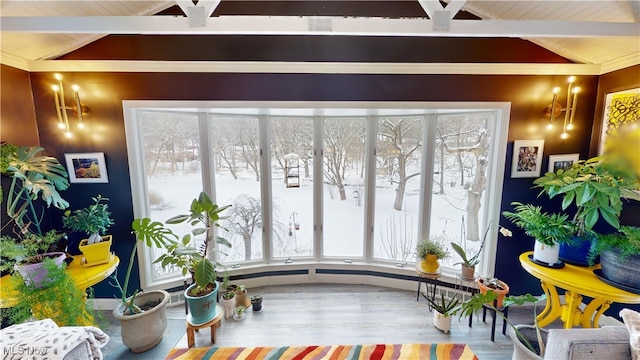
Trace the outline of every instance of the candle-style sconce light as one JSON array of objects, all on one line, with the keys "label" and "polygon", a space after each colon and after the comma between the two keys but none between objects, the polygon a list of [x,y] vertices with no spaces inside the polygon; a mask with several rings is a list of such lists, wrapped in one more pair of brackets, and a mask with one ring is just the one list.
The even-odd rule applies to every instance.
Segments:
[{"label": "candle-style sconce light", "polygon": [[81,102],[78,91],[79,91],[79,87],[75,84],[71,86],[73,93],[73,97],[71,102],[72,106],[67,106],[65,100],[63,83],[62,82],[62,76],[59,74],[55,74],[54,76],[58,83],[52,86],[53,90],[59,128],[65,131],[65,136],[70,139],[73,135],[69,123],[69,118],[67,112],[69,109],[77,119],[77,127],[81,129],[84,127],[83,117],[88,113],[89,108]]},{"label": "candle-style sconce light", "polygon": [[577,106],[578,94],[580,91],[580,87],[573,87],[576,77],[571,75],[568,79],[567,94],[566,107],[562,107],[558,100],[558,95],[561,90],[560,86],[553,88],[553,92],[552,103],[545,108],[545,115],[549,117],[547,128],[549,131],[555,128],[555,118],[559,116],[563,112],[565,112],[563,124],[563,130],[560,136],[562,139],[566,139],[570,136],[568,132],[575,128],[574,122],[576,106]]}]

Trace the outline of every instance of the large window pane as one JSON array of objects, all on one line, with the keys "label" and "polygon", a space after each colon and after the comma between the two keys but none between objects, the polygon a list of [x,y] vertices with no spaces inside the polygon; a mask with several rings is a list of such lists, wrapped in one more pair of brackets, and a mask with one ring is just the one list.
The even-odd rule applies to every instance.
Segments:
[{"label": "large window pane", "polygon": [[313,117],[271,117],[272,156],[271,163],[272,180],[271,182],[272,196],[273,230],[271,234],[273,239],[273,256],[278,258],[287,257],[313,256],[313,250],[313,146]]},{"label": "large window pane", "polygon": [[[429,233],[432,239],[437,239],[448,245],[452,242],[462,243],[468,253],[475,254],[480,246],[480,241],[484,233],[483,211],[485,204],[488,177],[487,173],[492,132],[495,113],[478,113],[438,115],[437,122],[432,195],[431,217]],[[441,264],[448,266],[461,260],[450,250],[451,256]]]},{"label": "large window pane", "polygon": [[364,257],[364,196],[365,192],[364,175],[366,118],[328,118],[324,121],[323,144],[323,206],[323,255],[331,257]]},{"label": "large window pane", "polygon": [[258,118],[254,116],[218,115],[212,115],[211,134],[216,177],[215,181],[216,201],[219,205],[233,205],[222,214],[227,218],[220,222],[225,230],[219,230],[217,235],[228,239],[232,244],[232,248],[221,247],[219,255],[223,262],[249,261],[263,258],[262,237],[262,216],[260,186],[260,158],[259,133]]},{"label": "large window pane", "polygon": [[402,262],[412,261],[415,247],[418,237],[420,190],[420,179],[422,156],[422,137],[425,121],[423,116],[401,116],[395,117],[387,116],[378,118],[378,129],[376,149],[376,169],[374,235],[374,258]]},{"label": "large window pane", "polygon": [[[163,222],[176,215],[186,213],[192,200],[202,191],[198,121],[197,114],[165,112],[143,112],[139,114],[142,127],[146,178],[148,191],[149,215],[152,219]],[[180,268],[164,268],[157,264],[153,264],[153,277],[158,278],[179,274]],[[185,223],[171,226],[174,232],[180,236],[190,231],[190,226]],[[151,261],[161,255],[161,249],[153,248],[150,255]]]}]

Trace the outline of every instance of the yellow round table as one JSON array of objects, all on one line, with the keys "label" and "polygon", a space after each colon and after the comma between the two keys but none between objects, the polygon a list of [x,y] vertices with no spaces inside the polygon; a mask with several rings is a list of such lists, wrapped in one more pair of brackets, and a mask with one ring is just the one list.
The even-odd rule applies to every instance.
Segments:
[{"label": "yellow round table", "polygon": [[[599,265],[592,267],[583,267],[566,264],[563,268],[557,269],[547,267],[536,264],[529,258],[534,252],[525,252],[518,257],[523,268],[529,273],[541,281],[541,286],[547,296],[547,302],[545,308],[537,317],[539,326],[544,327],[560,317],[564,324],[564,329],[579,325],[585,328],[597,328],[599,318],[610,306],[614,302],[632,304],[640,304],[640,295],[617,288],[602,281],[592,270],[599,269]],[[594,299],[583,309],[579,309],[584,295]],[[560,299],[557,288],[565,289],[564,304]]]},{"label": "yellow round table", "polygon": [[[66,270],[74,281],[78,288],[84,292],[87,288],[97,284],[111,275],[116,269],[120,261],[118,257],[113,254],[108,263],[89,267],[82,266],[82,255],[76,255],[71,263],[67,266]],[[19,300],[19,296],[13,287],[14,282],[11,275],[7,275],[0,278],[0,308],[7,308],[12,307],[17,304]]]}]

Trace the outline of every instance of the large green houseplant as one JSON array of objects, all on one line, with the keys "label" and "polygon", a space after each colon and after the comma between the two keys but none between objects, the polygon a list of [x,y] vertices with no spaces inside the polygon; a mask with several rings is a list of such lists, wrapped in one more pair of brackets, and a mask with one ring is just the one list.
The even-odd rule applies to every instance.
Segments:
[{"label": "large green houseplant", "polygon": [[576,227],[575,235],[579,238],[575,241],[576,247],[561,247],[560,257],[565,260],[580,265],[588,265],[587,256],[592,241],[595,237],[593,229],[601,218],[615,230],[620,228],[619,218],[623,205],[623,200],[628,199],[640,200],[640,182],[632,167],[624,163],[622,159],[611,156],[602,156],[576,162],[570,169],[559,169],[555,172],[549,172],[534,181],[535,187],[541,188],[540,194],[547,194],[551,199],[557,196],[562,198],[562,210],[566,211],[571,205],[576,209],[572,220]]},{"label": "large green houseplant", "polygon": [[18,147],[9,143],[2,143],[0,147],[1,161],[1,166],[0,170],[3,176],[8,176],[11,180],[6,196],[6,210],[9,220],[2,227],[3,235],[0,244],[2,263],[1,269],[5,272],[10,272],[15,267],[22,273],[24,279],[33,279],[37,285],[46,275],[46,271],[42,265],[42,259],[47,258],[55,258],[57,263],[61,265],[64,258],[64,253],[45,254],[52,245],[62,238],[62,234],[52,231],[44,232],[43,225],[45,207],[53,206],[59,209],[64,209],[69,205],[61,196],[59,192],[68,188],[69,184],[65,168],[53,157],[40,155],[45,150],[41,147]]},{"label": "large green houseplant", "polygon": [[136,257],[139,240],[149,247],[164,248],[174,240],[174,235],[159,222],[155,222],[148,218],[142,219],[135,219],[132,223],[132,228],[137,240],[134,244],[130,254],[124,281],[120,283],[116,271],[112,276],[113,281],[112,285],[117,288],[120,293],[120,304],[113,311],[113,317],[120,321],[121,334],[123,342],[132,352],[139,353],[150,350],[160,342],[167,327],[166,306],[170,298],[169,293],[163,290],[156,290],[140,293],[138,289],[130,293],[129,284],[131,273]]},{"label": "large green houseplant", "polygon": [[510,329],[509,334],[514,344],[514,358],[523,359],[540,359],[544,358],[545,348],[546,330],[540,328],[537,323],[536,303],[546,300],[546,295],[536,296],[529,294],[513,296],[506,296],[503,301],[503,306],[522,305],[526,303],[534,303],[533,316],[534,326],[513,324],[494,304],[498,294],[491,290],[489,290],[485,293],[480,292],[475,294],[469,299],[463,302],[455,309],[452,312],[462,317],[468,317],[484,308],[488,308],[495,312],[496,316],[500,316],[508,324]]},{"label": "large green houseplant", "polygon": [[536,240],[534,247],[533,259],[549,266],[553,266],[558,263],[559,251],[559,244],[570,242],[575,231],[575,227],[572,223],[568,221],[568,216],[564,214],[549,213],[542,211],[542,207],[529,204],[524,204],[517,202],[511,202],[514,207],[514,212],[503,211],[503,216],[525,231],[525,234],[532,237]]}]

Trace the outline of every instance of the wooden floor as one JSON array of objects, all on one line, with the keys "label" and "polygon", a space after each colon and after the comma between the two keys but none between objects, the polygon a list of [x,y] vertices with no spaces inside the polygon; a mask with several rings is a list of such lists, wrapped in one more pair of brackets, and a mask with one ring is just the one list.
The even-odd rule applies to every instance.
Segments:
[{"label": "wooden floor", "polygon": [[[221,328],[217,329],[217,346],[273,346],[388,343],[432,343],[451,342],[468,344],[480,360],[511,359],[512,345],[508,337],[500,333],[501,320],[499,319],[495,342],[490,342],[490,316],[486,324],[474,317],[473,328],[468,328],[468,319],[454,318],[451,333],[444,334],[433,326],[433,315],[429,311],[426,300],[416,301],[416,292],[362,285],[305,284],[301,285],[282,285],[248,289],[249,295],[261,294],[264,299],[262,312],[254,312],[249,309],[244,320],[223,319]],[[517,323],[532,323],[532,307],[510,310],[510,318]],[[209,329],[205,329],[195,334],[196,347],[211,347]],[[176,306],[168,309],[168,317],[175,319],[185,318],[184,306]],[[175,347],[187,347],[186,330],[185,334]]]}]

